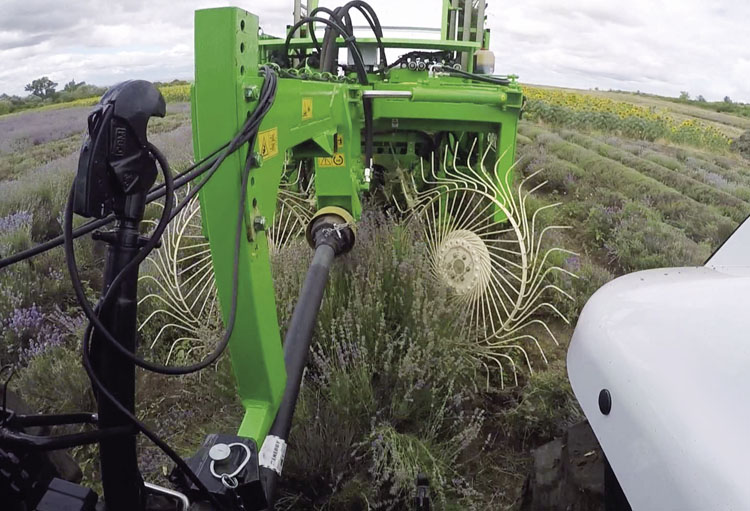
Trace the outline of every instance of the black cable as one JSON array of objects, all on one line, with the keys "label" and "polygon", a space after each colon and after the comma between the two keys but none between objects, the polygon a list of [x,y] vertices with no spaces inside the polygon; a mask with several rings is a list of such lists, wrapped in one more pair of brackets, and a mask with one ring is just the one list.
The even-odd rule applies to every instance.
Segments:
[{"label": "black cable", "polygon": [[[183,472],[205,495],[213,504],[222,510],[222,505],[210,492],[179,455],[174,451],[142,422],[137,419],[124,405],[114,397],[98,378],[90,362],[89,349],[89,342],[92,332],[90,322],[83,337],[82,350],[83,365],[94,387],[116,407],[140,431],[168,455]],[[169,223],[170,212],[174,198],[174,184],[167,160],[161,152],[153,145],[149,145],[150,150],[157,161],[164,177],[165,199],[163,214],[153,234],[136,256],[118,273],[111,283],[104,297],[100,302],[100,306],[105,304],[124,276],[140,264],[156,246]],[[74,192],[74,185],[69,195],[65,210],[64,227],[66,259],[72,282],[80,303],[84,310],[90,306],[83,292],[75,260],[72,231]],[[98,314],[94,316],[98,321]]]},{"label": "black cable", "polygon": [[[322,48],[314,32],[314,25],[312,21],[308,22],[308,31],[315,47],[322,57]],[[318,12],[322,12],[327,14],[331,17],[333,17],[333,11],[325,7],[318,7],[310,12],[307,17],[309,18],[313,16]]]},{"label": "black cable", "polygon": [[83,364],[91,382],[98,392],[110,401],[135,427],[155,444],[171,459],[187,478],[189,478],[204,495],[220,510],[226,511],[216,497],[213,496],[205,485],[195,473],[190,468],[187,464],[176,452],[144,423],[138,419],[118,400],[110,393],[96,375],[90,360],[89,351],[89,338],[90,332],[87,332],[88,335],[84,335],[82,346],[82,354]]},{"label": "black cable", "polygon": [[290,67],[288,51],[292,35],[298,28],[304,24],[312,22],[317,22],[325,24],[337,31],[343,37],[348,48],[354,58],[359,82],[364,85],[368,85],[368,80],[365,66],[358,48],[356,45],[356,39],[350,35],[338,24],[330,20],[318,17],[306,17],[295,23],[289,31],[284,46],[284,57],[286,60],[286,65]]},{"label": "black cable", "polygon": [[[229,141],[213,151],[207,156],[187,168],[174,177],[175,190],[180,188],[205,171],[202,167],[212,163],[212,159],[228,146],[229,146]],[[151,202],[164,196],[164,191],[165,185],[163,183],[150,190],[147,196],[147,202]]]},{"label": "black cable", "polygon": [[111,337],[110,342],[128,352],[117,341],[106,328],[98,317],[98,311],[118,287],[123,277],[141,263],[157,245],[170,220],[170,215],[174,199],[173,181],[167,161],[155,146],[149,147],[157,160],[164,176],[166,187],[166,197],[162,215],[152,235],[135,257],[115,276],[96,310],[91,305],[86,297],[75,257],[74,239],[72,234],[73,208],[75,193],[75,184],[71,187],[64,214],[63,234],[65,239],[65,258],[73,288],[79,303],[90,322],[85,336],[90,332],[92,322],[98,328],[105,337]]},{"label": "black cable", "polygon": [[[64,244],[64,237],[60,235],[45,242],[7,257],[0,261],[0,269],[7,267],[40,254]],[[80,237],[114,221],[114,217],[111,216],[91,221],[81,226],[74,231],[74,237]]]},{"label": "black cable", "polygon": [[[119,401],[110,393],[96,375],[90,361],[89,344],[93,330],[90,322],[84,335],[82,347],[83,364],[92,384],[105,397],[148,438],[156,445],[171,459],[187,478],[191,480],[202,493],[219,509],[223,509],[221,503],[212,495],[204,484],[176,452],[144,423],[139,420]],[[240,200],[235,241],[233,276],[233,309],[230,315],[234,316],[236,312],[236,302],[239,266],[240,241],[242,237],[242,224],[246,199],[246,192],[250,171],[252,167],[251,162],[252,158],[248,158],[242,176],[240,191]],[[108,292],[100,302],[99,310],[109,299]],[[115,288],[115,280],[126,272],[127,266],[115,279],[109,289]],[[254,136],[249,141],[252,145],[255,140]],[[234,323],[234,317],[232,317],[228,322]]]},{"label": "black cable", "polygon": [[[387,68],[387,59],[384,45],[382,41],[383,34],[381,26],[377,15],[370,5],[361,0],[354,0],[338,8],[332,14],[328,9],[320,8],[311,11],[310,16],[312,16],[318,11],[327,12],[333,19],[333,21],[340,24],[345,23],[350,29],[350,35],[353,36],[353,30],[351,26],[351,19],[348,11],[353,7],[357,9],[363,16],[370,26],[376,38],[380,52],[382,65],[383,70]],[[327,29],[324,44],[326,58],[321,57],[321,69],[327,71],[332,71],[333,63],[332,52],[335,48],[335,39]]]},{"label": "black cable", "polygon": [[[176,367],[157,364],[144,360],[120,345],[98,317],[98,313],[91,305],[85,295],[76,264],[71,238],[69,244],[67,239],[69,234],[70,226],[66,224],[66,258],[72,283],[80,304],[91,325],[124,356],[141,368],[161,374],[174,375],[182,375],[196,372],[207,367],[215,362],[225,350],[232,333],[237,309],[238,280],[237,267],[239,263],[237,258],[235,262],[235,273],[233,279],[232,301],[229,318],[222,339],[216,346],[213,352],[200,362],[187,366]],[[273,103],[276,91],[276,75],[266,66],[266,80],[261,91],[261,97],[258,107],[248,119],[240,132],[213,165],[201,183],[193,189],[174,210],[170,207],[165,209],[159,224],[166,218],[167,225],[175,213],[179,212],[210,178],[226,157],[246,142],[250,142],[252,149],[259,125]],[[105,303],[111,296],[122,275],[133,268],[130,263],[114,280],[99,304]],[[247,186],[241,189],[241,206],[238,220],[240,233],[244,212],[244,206]],[[134,260],[140,262],[149,254],[142,250]],[[66,210],[66,223],[69,213],[72,221],[72,211]],[[240,238],[236,239],[236,250],[239,250]],[[148,243],[155,242],[156,231]],[[251,160],[250,156],[246,165],[250,165]],[[72,209],[72,202],[68,205]]]},{"label": "black cable", "polygon": [[350,7],[353,7],[360,11],[367,21],[373,32],[377,41],[381,56],[381,63],[383,70],[388,67],[384,44],[382,43],[383,34],[382,27],[375,11],[368,3],[361,0],[352,0],[346,4],[343,8],[346,12]]},{"label": "black cable", "polygon": [[[295,24],[287,36],[284,52],[287,57],[288,64],[288,47],[291,35],[295,31],[297,27],[305,23],[314,22],[320,22],[325,24],[337,31],[345,41],[355,63],[357,70],[358,79],[361,84],[368,84],[367,74],[361,54],[356,44],[356,39],[337,23],[323,18],[315,17],[308,17]],[[326,54],[326,43],[324,40],[323,51],[321,58],[321,63],[326,62],[322,55]],[[322,63],[321,69],[326,69]]]},{"label": "black cable", "polygon": [[[7,257],[0,260],[0,269],[7,267],[40,254],[64,244],[64,235],[60,235],[40,244]],[[208,170],[207,163],[214,163],[210,160],[218,153],[230,144],[228,142],[214,151],[206,157],[190,166],[174,178],[174,188],[178,189]],[[103,218],[90,221],[73,230],[73,237],[76,238],[86,235],[116,220],[113,214]],[[160,184],[151,190],[147,196],[147,202],[152,202],[164,196],[165,195],[164,184]]]},{"label": "black cable", "polygon": [[[162,214],[156,228],[151,236],[141,249],[137,255],[115,276],[106,292],[102,303],[106,302],[109,296],[113,295],[115,290],[119,287],[120,283],[125,276],[139,266],[142,261],[158,246],[162,235],[172,218],[169,213],[173,209],[174,197],[174,183],[166,157],[161,152],[155,145],[149,143],[149,148],[155,158],[158,162],[164,176],[165,192],[165,200]],[[66,243],[66,261],[68,260],[67,252],[70,249]],[[75,256],[73,253],[71,260],[75,264]],[[79,303],[82,295],[78,295]],[[77,275],[77,265],[74,269]],[[66,208],[66,219],[68,213]],[[85,293],[83,297],[85,301]]]},{"label": "black cable", "polygon": [[[338,51],[336,43],[336,38],[339,37],[326,26],[322,46],[320,69],[326,72],[336,72],[335,65],[338,55]],[[339,15],[341,11],[341,6],[335,8],[330,16],[331,21],[340,24],[342,23]]]},{"label": "black cable", "polygon": [[473,73],[448,67],[440,66],[434,66],[433,69],[437,69],[440,71],[477,81],[489,83],[497,85],[508,85],[511,83],[509,79],[494,77],[486,75],[480,75]]},{"label": "black cable", "polygon": [[[265,115],[274,103],[277,82],[274,74],[271,82],[267,88],[262,89],[258,104],[254,113],[244,126],[239,140],[230,142],[226,152],[217,160],[200,183],[191,189],[173,211],[171,215],[170,220],[175,218],[189,203],[193,198],[208,181],[228,155],[235,151],[238,147],[244,143],[247,137],[253,137],[249,144],[251,149],[254,145],[254,138]],[[259,116],[254,114],[259,111]]]}]

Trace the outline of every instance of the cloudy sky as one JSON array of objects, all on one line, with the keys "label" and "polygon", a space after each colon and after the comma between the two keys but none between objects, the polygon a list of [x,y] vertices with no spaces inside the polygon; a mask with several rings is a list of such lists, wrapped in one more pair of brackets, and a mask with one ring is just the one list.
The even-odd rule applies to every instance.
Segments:
[{"label": "cloudy sky", "polygon": [[[523,82],[584,88],[638,90],[674,96],[685,90],[713,101],[729,96],[734,100],[750,102],[750,3],[746,0],[598,0],[540,0],[510,1],[490,0],[488,8],[488,23],[492,31],[492,46],[497,58],[496,72],[519,74]],[[0,93],[24,94],[24,84],[45,74],[61,85],[70,80],[107,85],[129,78],[160,80],[192,77],[192,48],[193,10],[200,8],[233,4],[260,15],[262,28],[268,33],[279,35],[291,20],[292,0],[239,0],[233,3],[210,0],[126,0],[116,1],[78,0],[0,0]],[[441,0],[369,0],[385,25],[439,27]],[[322,0],[321,5],[334,6],[345,2]]]}]

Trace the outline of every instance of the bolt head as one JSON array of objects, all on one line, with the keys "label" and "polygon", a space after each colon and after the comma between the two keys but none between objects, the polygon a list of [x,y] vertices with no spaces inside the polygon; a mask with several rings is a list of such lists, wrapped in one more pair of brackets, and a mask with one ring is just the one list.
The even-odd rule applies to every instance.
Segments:
[{"label": "bolt head", "polygon": [[251,87],[246,87],[244,91],[245,99],[248,101],[256,100],[258,97],[258,92],[257,87],[253,86]]},{"label": "bolt head", "polygon": [[266,218],[263,216],[258,216],[253,219],[254,228],[257,230],[261,231],[265,229],[266,225]]}]

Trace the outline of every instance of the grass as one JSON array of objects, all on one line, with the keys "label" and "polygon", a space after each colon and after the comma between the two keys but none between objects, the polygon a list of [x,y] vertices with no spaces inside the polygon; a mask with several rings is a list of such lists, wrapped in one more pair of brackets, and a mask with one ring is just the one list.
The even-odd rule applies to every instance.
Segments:
[{"label": "grass", "polygon": [[[519,496],[530,459],[528,451],[558,435],[582,416],[567,382],[564,359],[572,327],[548,318],[561,346],[544,346],[549,363],[534,359],[534,372],[521,372],[519,387],[501,386],[498,373],[492,373],[489,387],[467,353],[473,341],[455,330],[461,313],[429,274],[420,236],[370,208],[360,226],[356,248],[335,267],[326,293],[292,433],[279,504],[288,509],[402,509],[410,497],[417,471],[429,473],[438,509],[511,509]],[[593,92],[591,98],[571,98],[570,116],[531,115],[519,126],[517,175],[548,182],[533,198],[530,209],[561,201],[561,207],[542,211],[542,223],[571,225],[572,229],[556,232],[548,242],[578,253],[555,256],[554,263],[578,275],[577,280],[561,272],[553,281],[575,300],[550,298],[557,308],[574,321],[587,299],[600,285],[625,272],[661,266],[700,265],[750,211],[750,164],[725,146],[700,137],[690,140],[624,129],[619,113],[662,105],[655,98]],[[67,281],[62,253],[58,249],[0,272],[0,361],[16,363],[20,369],[14,384],[37,409],[62,412],[94,406],[77,354],[83,321]],[[0,256],[43,241],[60,233],[60,212],[74,174],[79,137],[87,108],[30,112],[0,118],[0,200]],[[226,356],[213,369],[190,377],[170,378],[138,372],[139,417],[167,436],[180,454],[190,456],[207,432],[233,432],[243,416]],[[287,325],[311,253],[301,242],[281,251],[273,263],[280,326]],[[151,124],[151,140],[165,151],[176,173],[189,164],[191,151],[189,108],[172,102],[168,116]],[[102,246],[82,239],[77,246],[82,273],[93,299],[101,286]],[[720,121],[693,118],[698,127],[727,126],[719,130],[727,139],[746,119],[677,103],[667,114],[679,125],[693,110],[722,116]],[[145,439],[140,443],[142,467],[147,480],[164,483],[172,464]],[[590,105],[610,105],[600,100],[627,102],[598,125],[581,121]],[[75,450],[88,484],[96,482],[95,448]],[[169,347],[167,341],[142,354],[162,361]]]}]

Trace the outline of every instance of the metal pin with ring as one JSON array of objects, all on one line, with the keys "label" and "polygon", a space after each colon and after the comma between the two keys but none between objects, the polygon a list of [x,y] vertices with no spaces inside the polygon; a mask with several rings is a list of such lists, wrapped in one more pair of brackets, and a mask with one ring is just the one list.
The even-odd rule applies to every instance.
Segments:
[{"label": "metal pin with ring", "polygon": [[[237,482],[235,478],[245,467],[249,462],[252,456],[250,448],[242,443],[238,443],[226,444],[220,443],[214,445],[209,451],[209,457],[211,458],[210,469],[212,475],[222,481],[222,483],[231,488],[236,488]],[[231,448],[236,446],[241,447],[245,449],[246,455],[244,460],[235,471],[230,474],[224,473],[220,475],[216,473],[215,464],[218,461],[222,461],[227,459],[231,453]],[[230,480],[234,481],[235,486],[228,486],[225,481],[225,477]]]},{"label": "metal pin with ring", "polygon": [[226,474],[222,474],[221,479],[222,484],[226,487],[232,489],[236,489],[238,486],[238,482],[236,478],[228,475]]}]

